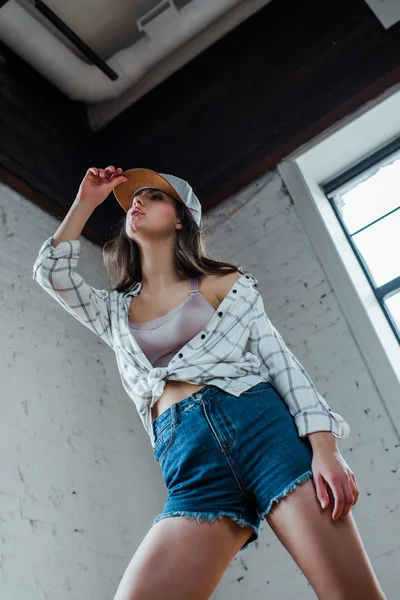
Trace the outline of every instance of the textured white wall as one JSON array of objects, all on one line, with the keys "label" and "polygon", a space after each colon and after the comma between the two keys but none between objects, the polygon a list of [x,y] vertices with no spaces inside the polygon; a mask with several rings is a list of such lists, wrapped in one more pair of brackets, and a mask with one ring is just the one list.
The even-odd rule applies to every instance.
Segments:
[{"label": "textured white wall", "polygon": [[[299,219],[298,214],[276,170],[260,178],[207,214],[208,244],[214,255],[222,259],[243,263],[258,280],[258,289],[262,295],[266,312],[291,349],[309,372],[317,388],[334,410],[349,422],[351,430],[348,440],[339,440],[340,451],[356,475],[360,491],[359,501],[352,511],[371,562],[388,599],[398,597],[399,527],[400,499],[399,495],[400,445],[372,380],[330,285]],[[310,600],[316,597],[302,573],[270,528],[267,522],[263,520],[260,539],[244,552],[238,553],[230,565],[213,596],[217,600],[230,600],[278,598],[282,600]]]},{"label": "textured white wall", "polygon": [[[3,596],[6,600],[23,597],[58,600],[112,599],[122,573],[163,504],[166,491],[136,410],[121,385],[112,351],[59,306],[31,279],[32,265],[41,243],[57,229],[58,221],[5,187],[0,185],[1,267],[0,325],[2,357],[0,371],[2,377],[0,451],[2,455],[0,481],[0,573]],[[350,438],[339,442],[342,453],[357,477],[361,495],[353,513],[368,553],[388,599],[397,596],[399,481],[399,441],[392,429],[380,399],[329,284],[278,174],[272,171],[206,215],[209,253],[222,259],[241,263],[257,277],[268,315],[294,353],[309,371],[323,397],[351,424]],[[312,599],[316,597],[299,569],[264,521],[259,542],[234,558],[213,596],[216,600],[251,598]],[[90,284],[100,287],[107,286],[99,249],[81,237],[82,247],[80,271]]]},{"label": "textured white wall", "polygon": [[[0,595],[3,600],[61,600],[112,599],[127,564],[150,527],[155,514],[161,512],[166,495],[161,474],[152,453],[150,440],[142,425],[133,403],[122,387],[114,354],[110,348],[63,309],[32,278],[32,266],[41,245],[58,227],[59,221],[5,186],[0,185],[0,373],[1,386],[0,457]],[[89,283],[97,287],[108,287],[99,247],[81,237],[82,257],[79,270]]]}]

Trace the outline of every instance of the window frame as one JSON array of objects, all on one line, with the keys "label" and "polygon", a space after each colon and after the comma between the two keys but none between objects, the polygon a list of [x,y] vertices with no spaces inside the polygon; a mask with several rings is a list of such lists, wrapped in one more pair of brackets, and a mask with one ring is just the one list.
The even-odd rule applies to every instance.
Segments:
[{"label": "window frame", "polygon": [[327,196],[339,184],[388,156],[400,147],[400,85],[395,87],[325,131],[284,159],[278,166],[278,170],[295,205],[304,228],[330,282],[373,381],[395,429],[400,436],[400,346],[398,337],[376,293],[368,275],[335,210],[334,204]]},{"label": "window frame", "polygon": [[[389,310],[386,306],[384,301],[387,296],[393,292],[400,293],[400,275],[389,282],[377,287],[374,282],[366,266],[361,254],[353,240],[353,238],[341,216],[334,199],[335,195],[340,193],[340,188],[347,186],[351,183],[355,185],[358,178],[364,180],[369,171],[375,171],[383,166],[392,162],[395,155],[397,155],[397,160],[400,160],[400,137],[399,137],[350,168],[321,186],[336,215],[339,223],[358,261],[389,324],[397,340],[400,345],[400,333]],[[400,208],[397,208],[378,218],[375,223],[399,209]],[[362,229],[374,225],[369,224],[360,228]]]}]

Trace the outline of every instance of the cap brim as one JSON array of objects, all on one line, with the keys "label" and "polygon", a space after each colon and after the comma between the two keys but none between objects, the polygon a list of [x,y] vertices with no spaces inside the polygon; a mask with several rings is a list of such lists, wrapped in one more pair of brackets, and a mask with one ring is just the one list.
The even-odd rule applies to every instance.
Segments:
[{"label": "cap brim", "polygon": [[133,194],[139,189],[145,187],[153,187],[164,191],[182,203],[185,204],[185,203],[173,186],[163,177],[158,173],[152,170],[144,168],[134,168],[123,172],[121,175],[125,176],[128,180],[117,185],[113,191],[115,197],[126,213],[129,210]]}]

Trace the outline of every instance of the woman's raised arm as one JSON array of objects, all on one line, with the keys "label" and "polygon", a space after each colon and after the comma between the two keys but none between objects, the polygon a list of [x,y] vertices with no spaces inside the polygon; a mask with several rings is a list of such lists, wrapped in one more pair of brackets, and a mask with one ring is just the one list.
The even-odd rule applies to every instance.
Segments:
[{"label": "woman's raised arm", "polygon": [[113,188],[127,178],[120,176],[120,170],[111,166],[104,170],[95,168],[88,169],[81,184],[76,198],[69,211],[53,236],[48,238],[41,247],[33,267],[33,279],[62,306],[78,320],[102,339],[113,349],[113,344],[111,322],[111,296],[108,290],[95,288],[86,283],[81,275],[75,271],[80,256],[80,244],[79,237],[88,219],[97,206],[103,202]]}]

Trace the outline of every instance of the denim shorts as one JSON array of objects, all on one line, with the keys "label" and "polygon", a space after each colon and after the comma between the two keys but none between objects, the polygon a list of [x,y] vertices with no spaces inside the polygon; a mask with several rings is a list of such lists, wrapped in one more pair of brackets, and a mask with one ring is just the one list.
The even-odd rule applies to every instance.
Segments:
[{"label": "denim shorts", "polygon": [[181,516],[213,522],[216,518],[229,517],[243,527],[248,526],[253,532],[240,551],[245,550],[250,544],[258,539],[261,521],[270,510],[273,504],[289,493],[300,483],[312,477],[311,464],[313,454],[311,444],[307,437],[300,437],[293,418],[285,402],[270,383],[260,382],[237,397],[213,385],[206,385],[200,390],[174,404],[161,414],[152,424],[154,436],[154,457],[160,466],[168,494],[162,513],[156,516],[152,525],[165,518]]}]

